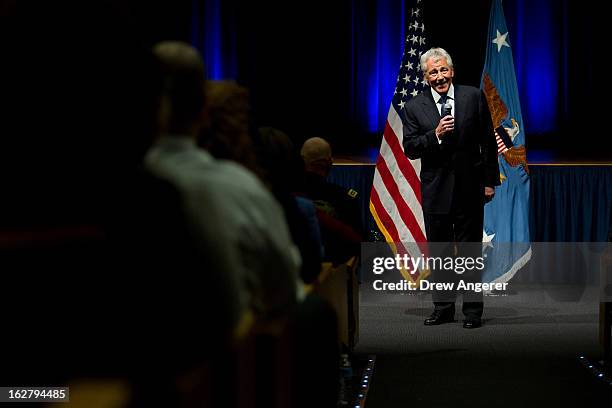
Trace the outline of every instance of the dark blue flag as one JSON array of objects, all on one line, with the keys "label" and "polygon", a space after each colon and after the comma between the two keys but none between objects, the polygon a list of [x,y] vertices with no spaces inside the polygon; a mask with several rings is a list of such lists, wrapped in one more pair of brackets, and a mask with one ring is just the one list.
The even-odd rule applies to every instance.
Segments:
[{"label": "dark blue flag", "polygon": [[485,63],[482,76],[481,87],[486,95],[496,133],[498,148],[498,158],[501,176],[501,185],[496,188],[495,198],[485,206],[484,230],[483,240],[486,244],[487,266],[483,276],[483,282],[507,282],[531,257],[531,249],[529,235],[529,178],[525,147],[525,132],[520,105],[510,39],[503,11],[501,0],[493,0],[490,15]]}]

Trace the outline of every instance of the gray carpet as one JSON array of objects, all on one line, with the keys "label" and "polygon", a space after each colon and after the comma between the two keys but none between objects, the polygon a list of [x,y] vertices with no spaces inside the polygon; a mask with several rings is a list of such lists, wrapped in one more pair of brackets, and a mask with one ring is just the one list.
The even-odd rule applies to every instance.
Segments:
[{"label": "gray carpet", "polygon": [[425,327],[422,322],[432,311],[430,296],[373,293],[367,290],[362,291],[360,314],[360,338],[356,353],[375,354],[378,360],[365,408],[420,407],[515,407],[519,406],[540,407],[585,407],[598,406],[605,398],[610,405],[612,387],[594,378],[578,361],[580,354],[594,359],[600,358],[601,352],[598,342],[598,295],[595,289],[564,287],[523,286],[518,288],[517,293],[507,296],[485,297],[484,327],[473,330],[462,329],[461,323],[460,300],[457,309],[457,322],[438,326]]}]

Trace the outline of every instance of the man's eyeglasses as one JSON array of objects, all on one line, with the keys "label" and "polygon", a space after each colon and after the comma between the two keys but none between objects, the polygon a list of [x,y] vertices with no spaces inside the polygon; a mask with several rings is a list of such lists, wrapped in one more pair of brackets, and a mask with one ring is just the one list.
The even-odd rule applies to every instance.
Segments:
[{"label": "man's eyeglasses", "polygon": [[443,76],[449,72],[451,70],[448,68],[443,67],[438,70],[433,70],[429,72],[428,71],[428,76],[433,79],[437,78],[439,76]]}]

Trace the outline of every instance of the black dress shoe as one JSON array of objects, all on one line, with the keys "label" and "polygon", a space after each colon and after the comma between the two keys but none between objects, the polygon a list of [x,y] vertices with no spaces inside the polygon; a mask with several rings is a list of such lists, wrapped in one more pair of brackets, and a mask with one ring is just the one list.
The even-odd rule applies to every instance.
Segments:
[{"label": "black dress shoe", "polygon": [[469,320],[465,320],[463,324],[463,327],[467,329],[471,329],[478,328],[482,326],[482,323],[480,319],[471,319]]},{"label": "black dress shoe", "polygon": [[441,325],[439,324],[454,322],[454,315],[450,313],[446,313],[439,311],[434,311],[431,316],[424,321],[424,324],[429,326],[430,325]]}]

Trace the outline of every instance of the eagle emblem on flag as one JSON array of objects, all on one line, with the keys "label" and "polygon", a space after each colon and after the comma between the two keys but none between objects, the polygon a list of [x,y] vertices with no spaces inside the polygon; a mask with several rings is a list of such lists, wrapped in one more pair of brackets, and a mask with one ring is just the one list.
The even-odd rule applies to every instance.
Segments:
[{"label": "eagle emblem on flag", "polygon": [[[507,123],[508,109],[499,94],[494,84],[491,80],[488,74],[485,73],[483,78],[484,88],[483,88],[491,114],[492,120],[495,128],[503,126],[511,140],[505,140],[504,136],[496,133],[496,139],[498,146],[498,154],[502,156],[511,167],[522,166],[528,174],[529,172],[525,147],[514,145],[514,141],[520,130],[520,126],[515,118],[510,118],[511,127],[506,127]],[[505,178],[502,174],[502,183]]]}]

